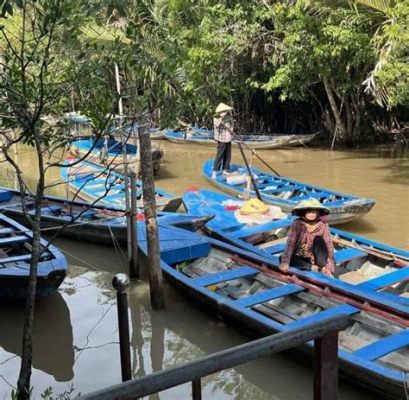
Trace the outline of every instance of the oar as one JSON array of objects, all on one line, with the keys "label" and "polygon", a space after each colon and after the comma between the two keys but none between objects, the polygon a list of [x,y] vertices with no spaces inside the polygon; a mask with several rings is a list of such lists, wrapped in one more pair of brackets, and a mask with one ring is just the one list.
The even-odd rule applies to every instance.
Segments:
[{"label": "oar", "polygon": [[246,158],[240,142],[237,142],[240,151],[246,166],[248,172],[253,186],[256,193],[257,198],[261,201],[262,201],[261,195],[260,194],[256,183],[252,172],[250,168]]},{"label": "oar", "polygon": [[242,138],[239,134],[235,133],[236,134],[233,134],[234,139],[236,140],[238,144],[240,143],[245,145],[246,149],[251,151],[252,154],[260,161],[271,171],[276,175],[278,176],[282,176],[280,174],[267,163],[256,153],[255,149],[252,148],[245,143]]}]

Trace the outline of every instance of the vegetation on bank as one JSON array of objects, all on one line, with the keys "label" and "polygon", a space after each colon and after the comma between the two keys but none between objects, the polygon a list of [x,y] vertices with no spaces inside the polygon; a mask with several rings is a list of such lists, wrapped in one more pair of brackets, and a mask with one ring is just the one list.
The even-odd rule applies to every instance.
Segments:
[{"label": "vegetation on bank", "polygon": [[[355,143],[374,137],[375,130],[392,131],[409,119],[409,4],[402,0],[363,0],[354,2],[326,0],[299,0],[295,2],[263,0],[255,1],[234,0],[226,1],[204,0],[107,0],[86,2],[76,1],[64,2],[66,7],[71,7],[74,17],[64,20],[65,30],[79,33],[74,41],[72,36],[63,37],[54,51],[62,64],[73,64],[67,71],[72,71],[77,63],[86,68],[87,79],[72,83],[70,95],[60,100],[52,111],[55,115],[73,107],[96,115],[89,97],[101,104],[103,92],[111,104],[114,91],[114,59],[120,67],[129,113],[151,106],[163,126],[175,126],[178,117],[200,125],[210,126],[214,105],[221,101],[234,103],[240,130],[303,132],[324,130],[338,142]],[[3,17],[18,23],[22,1],[2,0]],[[51,7],[54,1],[42,0],[43,8]]]}]

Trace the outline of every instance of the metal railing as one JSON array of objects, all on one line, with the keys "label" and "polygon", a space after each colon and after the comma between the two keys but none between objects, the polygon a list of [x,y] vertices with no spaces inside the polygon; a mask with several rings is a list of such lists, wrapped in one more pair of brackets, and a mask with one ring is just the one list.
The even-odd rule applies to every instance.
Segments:
[{"label": "metal railing", "polygon": [[140,398],[192,381],[192,400],[202,400],[201,378],[214,373],[240,365],[264,356],[274,354],[297,347],[309,341],[314,339],[314,400],[333,400],[337,398],[338,386],[338,332],[348,327],[349,319],[347,315],[332,316],[302,327],[291,329],[212,354],[186,364],[156,372],[140,378],[128,381],[79,397],[82,400],[103,400],[107,399]]}]

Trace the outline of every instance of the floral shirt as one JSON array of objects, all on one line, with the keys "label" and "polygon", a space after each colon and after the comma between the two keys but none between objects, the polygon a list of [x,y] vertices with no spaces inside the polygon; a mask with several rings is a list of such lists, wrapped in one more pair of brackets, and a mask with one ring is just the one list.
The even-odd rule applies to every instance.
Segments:
[{"label": "floral shirt", "polygon": [[290,264],[291,257],[295,255],[302,258],[310,260],[311,264],[315,264],[314,256],[312,251],[313,241],[316,236],[321,236],[325,242],[328,250],[328,257],[326,267],[333,273],[335,268],[334,263],[334,249],[329,230],[329,226],[326,222],[320,221],[316,224],[313,231],[308,231],[306,223],[301,219],[297,219],[292,224],[289,231],[287,239],[287,245],[285,250],[281,257],[281,263]]}]

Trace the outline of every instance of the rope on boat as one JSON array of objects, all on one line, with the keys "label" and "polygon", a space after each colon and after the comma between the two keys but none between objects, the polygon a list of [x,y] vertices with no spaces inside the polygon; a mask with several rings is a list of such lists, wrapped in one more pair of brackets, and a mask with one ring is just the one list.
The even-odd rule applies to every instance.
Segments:
[{"label": "rope on boat", "polygon": [[[108,225],[109,230],[111,235],[112,240],[115,251],[117,254],[120,253],[121,253],[125,260],[127,260],[127,257],[123,251],[120,244],[119,243],[111,229],[112,228]],[[119,252],[118,251],[119,248]]]},{"label": "rope on boat", "polygon": [[90,263],[85,260],[81,259],[81,258],[74,255],[68,251],[60,248],[59,250],[63,253],[82,263],[83,263],[89,267],[93,270],[98,271],[98,267]]}]

